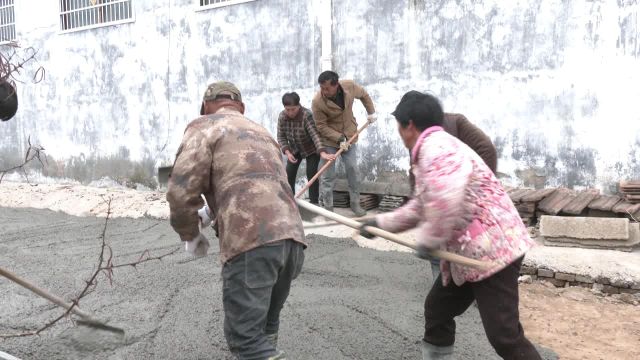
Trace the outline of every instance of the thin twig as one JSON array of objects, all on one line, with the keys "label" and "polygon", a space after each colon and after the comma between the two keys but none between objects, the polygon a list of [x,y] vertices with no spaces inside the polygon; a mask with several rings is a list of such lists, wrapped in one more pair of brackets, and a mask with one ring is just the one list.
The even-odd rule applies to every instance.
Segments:
[{"label": "thin twig", "polygon": [[[22,52],[29,55],[25,57],[20,57],[17,50],[21,47],[14,41],[6,45],[12,50],[6,56],[4,52],[0,52],[0,83],[5,81],[9,83],[15,88],[16,82],[25,83],[18,79],[14,74],[20,75],[21,69],[24,69],[26,64],[32,61],[37,61],[36,56],[38,52],[34,47],[27,47]],[[43,67],[39,66],[34,73],[32,79],[33,83],[38,83],[44,79],[45,71]],[[13,60],[18,57],[17,61]]]}]

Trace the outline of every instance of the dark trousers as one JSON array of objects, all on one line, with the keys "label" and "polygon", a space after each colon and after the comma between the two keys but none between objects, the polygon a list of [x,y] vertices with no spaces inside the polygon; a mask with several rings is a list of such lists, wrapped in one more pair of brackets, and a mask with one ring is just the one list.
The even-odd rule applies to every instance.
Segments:
[{"label": "dark trousers", "polygon": [[428,343],[438,346],[449,346],[454,344],[456,325],[454,318],[464,313],[474,300],[476,300],[484,328],[489,341],[498,354],[504,359],[541,359],[536,349],[525,337],[519,318],[518,276],[523,258],[521,257],[501,271],[484,280],[477,282],[467,282],[460,286],[455,285],[452,280],[445,288],[442,284],[441,275],[439,275],[425,301],[425,331],[424,340]]},{"label": "dark trousers", "polygon": [[[298,161],[297,163],[292,163],[287,161],[286,169],[288,181],[295,195],[295,184],[298,170],[302,160],[298,154],[294,155]],[[307,179],[309,180],[317,173],[320,156],[317,154],[312,154],[303,159],[307,160],[306,161],[306,171]],[[311,203],[317,204],[319,196],[319,179],[313,183],[309,189],[309,199]]]},{"label": "dark trousers", "polygon": [[266,335],[278,332],[280,312],[289,294],[291,282],[300,274],[304,260],[303,245],[292,240],[283,240],[261,246],[234,257],[223,266],[222,272],[223,284],[224,332],[227,343],[231,352],[241,360],[262,360],[277,354],[276,350]]}]

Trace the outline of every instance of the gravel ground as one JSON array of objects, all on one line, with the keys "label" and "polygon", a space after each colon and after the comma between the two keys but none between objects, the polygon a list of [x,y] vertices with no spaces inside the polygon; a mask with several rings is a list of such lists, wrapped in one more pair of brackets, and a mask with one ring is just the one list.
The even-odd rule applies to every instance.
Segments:
[{"label": "gravel ground", "polygon": [[[392,251],[386,252],[362,248],[350,239],[310,235],[303,272],[293,285],[291,295],[282,314],[280,345],[293,359],[419,359],[419,342],[423,328],[422,307],[431,279],[428,264],[406,253]],[[0,340],[0,350],[25,359],[230,359],[222,333],[223,317],[217,247],[214,240],[209,256],[195,260],[181,251],[164,259],[115,270],[112,284],[104,277],[100,278],[96,290],[81,301],[81,308],[126,330],[125,338],[119,338],[103,331],[73,325],[67,320],[37,336]],[[72,216],[58,212],[25,208],[0,208],[0,265],[68,300],[84,286],[84,282],[95,268],[104,218]],[[147,217],[136,219],[122,217],[109,220],[106,236],[113,251],[115,264],[135,261],[146,249],[156,256],[178,248],[177,238],[166,221]],[[0,279],[0,333],[13,333],[35,329],[61,314],[61,310],[6,279]],[[485,337],[477,311],[473,307],[458,319],[457,353],[459,359],[498,359]],[[557,358],[550,350],[544,350],[545,359]]]}]

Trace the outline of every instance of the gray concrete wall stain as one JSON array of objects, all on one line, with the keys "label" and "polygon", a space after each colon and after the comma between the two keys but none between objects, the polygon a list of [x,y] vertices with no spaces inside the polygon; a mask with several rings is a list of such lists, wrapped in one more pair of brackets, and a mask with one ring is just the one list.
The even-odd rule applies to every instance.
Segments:
[{"label": "gray concrete wall stain", "polygon": [[[381,180],[390,172],[406,173],[409,157],[396,132],[395,121],[389,114],[403,93],[412,89],[430,91],[441,98],[446,111],[463,113],[493,137],[500,155],[499,171],[510,176],[515,183],[540,183],[542,176],[546,185],[607,187],[621,177],[640,177],[639,143],[640,117],[631,104],[640,96],[636,83],[640,80],[638,1],[596,2],[531,0],[517,3],[495,1],[449,0],[362,1],[348,0],[333,3],[333,65],[343,78],[351,78],[363,84],[373,97],[381,119],[363,134],[360,141],[361,172],[366,180]],[[220,79],[234,81],[244,93],[248,116],[275,134],[277,116],[281,109],[280,96],[287,91],[298,90],[304,105],[309,107],[320,71],[321,35],[318,17],[319,0],[296,1],[296,6],[285,0],[262,0],[194,13],[192,0],[163,1],[135,0],[135,22],[65,34],[57,34],[57,3],[43,2],[41,12],[16,24],[21,44],[38,48],[40,64],[47,68],[47,79],[38,85],[27,83],[18,86],[21,105],[16,118],[0,127],[0,155],[5,156],[25,147],[27,135],[45,146],[57,162],[74,158],[109,157],[125,146],[129,151],[129,162],[152,158],[157,166],[171,164],[185,125],[197,115],[202,92],[208,82]],[[356,118],[364,122],[364,109],[356,103]],[[26,4],[16,4],[17,15],[29,11]]]}]

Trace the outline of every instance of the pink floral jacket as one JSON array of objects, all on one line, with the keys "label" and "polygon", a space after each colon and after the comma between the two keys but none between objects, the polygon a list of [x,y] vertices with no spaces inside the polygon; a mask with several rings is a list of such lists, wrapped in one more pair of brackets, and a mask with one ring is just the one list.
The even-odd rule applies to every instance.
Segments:
[{"label": "pink floral jacket", "polygon": [[496,273],[523,255],[534,244],[513,203],[493,173],[473,150],[438,126],[423,131],[412,151],[413,172],[416,182],[414,197],[402,207],[390,213],[378,215],[375,219],[381,229],[398,233],[418,226],[418,242],[429,248],[437,248],[471,258],[494,262],[496,266],[488,270],[479,270],[444,261],[440,264],[444,286],[452,279],[459,286],[467,281],[474,282],[480,281]]}]

